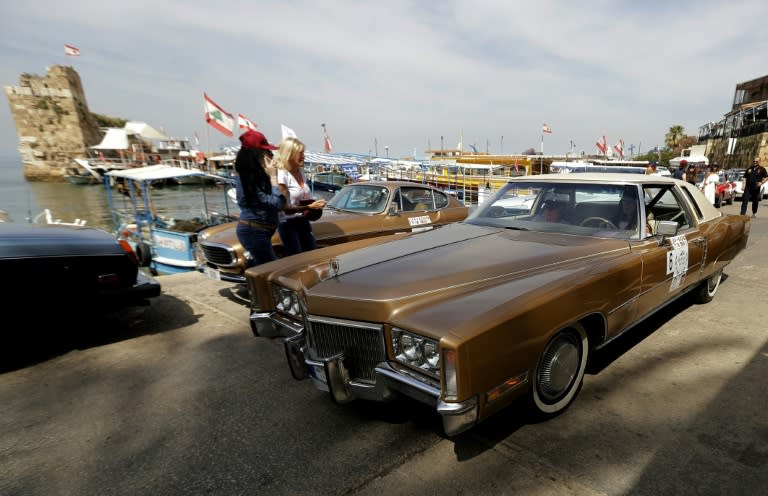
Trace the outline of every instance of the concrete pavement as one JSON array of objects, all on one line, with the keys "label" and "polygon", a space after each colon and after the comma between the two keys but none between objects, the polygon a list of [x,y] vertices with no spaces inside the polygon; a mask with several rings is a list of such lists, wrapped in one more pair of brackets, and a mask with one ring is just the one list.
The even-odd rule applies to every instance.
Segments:
[{"label": "concrete pavement", "polygon": [[[706,305],[674,304],[596,356],[579,397],[565,414],[540,424],[525,424],[512,408],[457,438],[444,438],[436,414],[408,400],[389,407],[361,402],[338,406],[308,384],[290,379],[279,340],[253,337],[236,287],[194,274],[161,277],[163,295],[147,307],[131,309],[120,315],[80,320],[77,334],[32,345],[17,356],[16,365],[0,375],[0,494],[338,494],[349,495],[448,494],[601,495],[760,494],[768,488],[768,408],[765,379],[768,374],[767,298],[768,208],[764,203],[753,224],[749,246],[726,271],[728,275],[714,301]],[[738,213],[737,205],[722,207],[725,212]]]}]

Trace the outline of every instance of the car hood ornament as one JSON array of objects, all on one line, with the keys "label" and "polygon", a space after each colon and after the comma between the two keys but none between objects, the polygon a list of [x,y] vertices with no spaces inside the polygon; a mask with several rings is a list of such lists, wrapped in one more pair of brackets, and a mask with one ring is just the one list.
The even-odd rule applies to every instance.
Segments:
[{"label": "car hood ornament", "polygon": [[331,277],[337,277],[340,271],[340,260],[337,258],[333,258],[329,260],[328,265],[329,271],[331,275]]}]

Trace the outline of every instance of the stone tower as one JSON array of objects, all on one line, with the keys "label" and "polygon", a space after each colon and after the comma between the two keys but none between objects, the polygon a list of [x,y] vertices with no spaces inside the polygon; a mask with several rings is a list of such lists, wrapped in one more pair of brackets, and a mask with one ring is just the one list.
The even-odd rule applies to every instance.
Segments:
[{"label": "stone tower", "polygon": [[63,181],[67,167],[74,167],[73,158],[87,156],[87,147],[100,143],[101,135],[98,123],[89,111],[79,74],[72,67],[56,65],[48,67],[45,77],[25,73],[21,75],[18,86],[6,86],[5,90],[19,139],[19,149],[24,167],[24,177],[30,181]]}]

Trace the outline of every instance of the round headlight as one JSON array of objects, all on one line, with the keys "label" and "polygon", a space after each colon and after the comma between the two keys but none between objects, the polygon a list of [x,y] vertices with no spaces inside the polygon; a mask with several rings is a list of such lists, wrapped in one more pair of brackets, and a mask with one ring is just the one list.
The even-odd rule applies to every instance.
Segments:
[{"label": "round headlight", "polygon": [[409,361],[416,361],[421,359],[422,355],[422,351],[421,346],[423,341],[410,335],[404,335],[402,341],[401,341],[403,353]]}]

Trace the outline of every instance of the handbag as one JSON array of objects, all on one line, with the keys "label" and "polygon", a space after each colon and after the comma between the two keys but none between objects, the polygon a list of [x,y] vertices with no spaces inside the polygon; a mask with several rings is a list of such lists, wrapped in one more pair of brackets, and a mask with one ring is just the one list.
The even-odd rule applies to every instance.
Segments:
[{"label": "handbag", "polygon": [[[321,218],[324,209],[306,209],[304,212],[304,217],[311,221],[315,221]],[[305,200],[300,200],[300,204],[302,206],[311,204],[317,200],[311,199],[307,199]]]}]

